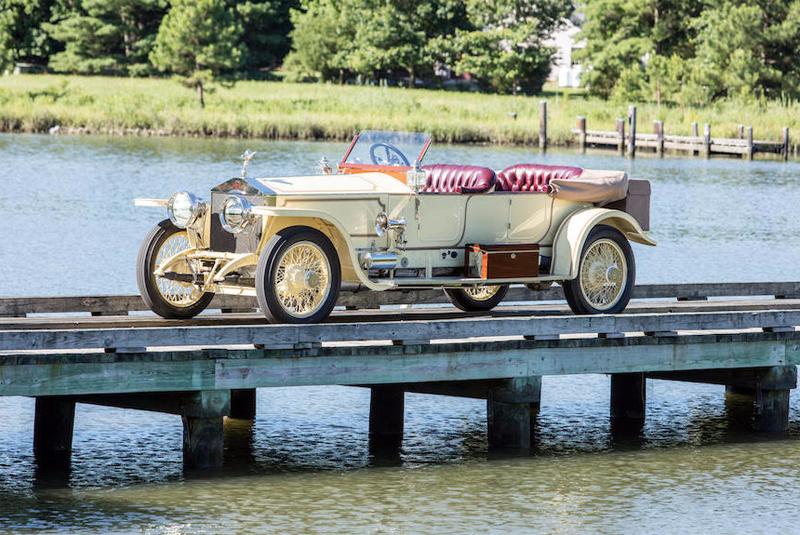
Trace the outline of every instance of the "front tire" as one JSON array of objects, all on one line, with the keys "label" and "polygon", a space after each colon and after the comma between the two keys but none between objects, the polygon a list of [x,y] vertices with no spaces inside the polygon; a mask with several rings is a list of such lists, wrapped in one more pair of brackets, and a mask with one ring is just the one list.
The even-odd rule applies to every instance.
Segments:
[{"label": "front tire", "polygon": [[620,231],[608,226],[597,225],[589,234],[581,252],[577,279],[562,283],[566,300],[574,313],[580,315],[605,314],[614,314],[623,311],[630,300],[635,282],[635,262],[631,246]]},{"label": "front tire", "polygon": [[495,286],[478,286],[452,289],[450,288],[444,289],[445,295],[452,304],[461,310],[469,312],[480,311],[487,311],[492,309],[502,301],[508,290],[508,285],[497,285]]},{"label": "front tire", "polygon": [[[151,310],[160,316],[169,319],[186,319],[194,317],[205,309],[214,297],[214,293],[202,292],[195,284],[158,277],[153,274],[158,265],[171,256],[191,247],[187,231],[174,226],[169,219],[162,221],[151,230],[145,238],[139,250],[136,269],[137,283],[141,295],[144,301]],[[180,274],[191,274],[188,263],[184,269],[180,269]]]},{"label": "front tire", "polygon": [[328,317],[337,302],[341,283],[341,270],[336,249],[329,239],[319,231],[308,227],[291,227],[277,232],[264,247],[258,262],[256,274],[256,292],[260,308],[271,323],[311,324],[319,322]]}]

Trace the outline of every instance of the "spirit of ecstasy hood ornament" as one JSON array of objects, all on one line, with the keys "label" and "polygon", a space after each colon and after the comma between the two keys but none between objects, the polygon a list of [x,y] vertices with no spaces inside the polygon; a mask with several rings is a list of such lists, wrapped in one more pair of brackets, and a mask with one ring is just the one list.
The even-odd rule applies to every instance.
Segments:
[{"label": "spirit of ecstasy hood ornament", "polygon": [[243,161],[243,166],[241,174],[241,178],[247,178],[247,168],[249,164],[251,159],[255,156],[256,152],[248,149],[240,156]]}]

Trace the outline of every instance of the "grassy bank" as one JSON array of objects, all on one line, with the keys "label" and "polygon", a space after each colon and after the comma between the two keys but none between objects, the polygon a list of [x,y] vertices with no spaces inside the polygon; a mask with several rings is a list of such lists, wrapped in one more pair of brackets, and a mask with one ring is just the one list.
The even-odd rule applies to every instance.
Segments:
[{"label": "grassy bank", "polygon": [[[571,144],[578,114],[586,116],[588,130],[614,130],[614,118],[626,116],[627,105],[604,102],[578,93],[551,91],[537,98],[488,95],[425,90],[268,82],[240,82],[231,88],[220,88],[207,97],[206,109],[200,109],[195,92],[171,80],[40,75],[0,76],[0,130],[8,132],[45,132],[57,124],[66,132],[109,134],[244,137],[276,139],[348,139],[360,129],[389,129],[431,132],[437,141],[468,143],[533,144],[538,142],[539,99],[548,99],[548,142],[554,145]],[[738,124],[752,125],[757,139],[780,140],[782,126],[790,126],[795,140],[800,132],[800,104],[788,109],[775,103],[740,105],[729,101],[702,108],[657,107],[650,104],[639,105],[639,132],[650,132],[653,119],[664,120],[667,133],[689,135],[691,122],[711,123],[714,137],[735,137]],[[517,112],[515,121],[508,113]]]}]

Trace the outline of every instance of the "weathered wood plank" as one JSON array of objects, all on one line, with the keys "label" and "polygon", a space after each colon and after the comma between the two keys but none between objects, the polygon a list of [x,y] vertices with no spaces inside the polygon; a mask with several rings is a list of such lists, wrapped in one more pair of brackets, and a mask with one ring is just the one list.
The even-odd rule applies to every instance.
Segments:
[{"label": "weathered wood plank", "polygon": [[185,326],[178,327],[56,330],[20,330],[0,331],[0,351],[71,349],[190,346],[258,345],[266,347],[328,342],[402,340],[445,340],[481,337],[536,336],[537,335],[705,330],[735,330],[800,325],[800,310],[770,310],[765,311],[657,314],[626,314],[603,316],[510,317],[500,322],[491,317],[468,318],[434,321],[417,321],[315,324],[311,325]]},{"label": "weathered wood plank", "polygon": [[513,341],[457,343],[411,346],[371,345],[318,348],[300,351],[262,350],[195,350],[110,357],[99,353],[67,356],[51,354],[30,354],[12,355],[0,365],[0,395],[21,395],[28,396],[241,389],[262,387],[342,384],[357,385],[498,379],[533,376],[596,373],[627,373],[795,365],[800,363],[800,333],[751,333],[735,335],[696,335],[665,339],[634,337],[619,340],[573,339],[548,342]]},{"label": "weathered wood plank", "polygon": [[[138,295],[118,295],[114,296],[20,297],[0,297],[0,316],[24,316],[28,314],[77,313],[107,313],[113,311],[147,311],[147,307]],[[800,295],[800,282],[747,282],[743,283],[708,283],[640,285],[635,287],[633,298],[729,297],[779,295]],[[351,292],[342,292],[338,302],[338,306],[354,306],[360,308],[377,308],[383,305],[416,304],[439,304],[448,302],[440,290],[411,290],[405,291],[373,292],[369,291]],[[523,286],[512,286],[504,301],[563,301],[563,293],[560,287],[556,286],[542,292],[532,291]],[[210,309],[243,309],[256,307],[255,298],[217,295],[211,303]]]}]

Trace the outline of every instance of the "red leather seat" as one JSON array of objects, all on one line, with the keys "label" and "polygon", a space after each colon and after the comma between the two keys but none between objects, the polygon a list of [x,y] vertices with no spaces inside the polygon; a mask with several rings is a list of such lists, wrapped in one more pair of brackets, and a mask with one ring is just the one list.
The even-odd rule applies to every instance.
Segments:
[{"label": "red leather seat", "polygon": [[495,186],[496,176],[494,171],[485,167],[476,166],[441,164],[435,164],[422,167],[427,176],[426,185],[421,191],[427,193],[462,193],[466,194],[477,193],[487,193]]},{"label": "red leather seat", "polygon": [[501,192],[517,191],[524,192],[548,192],[550,179],[566,179],[578,177],[584,170],[576,167],[532,164],[517,164],[503,170],[497,174],[496,191]]}]

